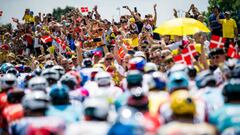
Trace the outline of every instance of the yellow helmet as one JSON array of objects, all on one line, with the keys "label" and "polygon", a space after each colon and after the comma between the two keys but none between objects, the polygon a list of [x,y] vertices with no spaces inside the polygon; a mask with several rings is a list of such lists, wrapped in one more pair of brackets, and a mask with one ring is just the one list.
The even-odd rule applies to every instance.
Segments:
[{"label": "yellow helmet", "polygon": [[95,68],[100,68],[104,71],[106,71],[106,66],[102,64],[96,64],[92,67]]},{"label": "yellow helmet", "polygon": [[171,102],[170,106],[174,114],[180,114],[178,115],[189,114],[195,114],[196,110],[196,106],[194,101],[191,96],[190,96],[188,91],[184,90],[180,90],[173,92],[170,97],[171,97]]},{"label": "yellow helmet", "polygon": [[129,21],[129,22],[134,23],[135,21],[135,19],[134,18],[130,18]]}]

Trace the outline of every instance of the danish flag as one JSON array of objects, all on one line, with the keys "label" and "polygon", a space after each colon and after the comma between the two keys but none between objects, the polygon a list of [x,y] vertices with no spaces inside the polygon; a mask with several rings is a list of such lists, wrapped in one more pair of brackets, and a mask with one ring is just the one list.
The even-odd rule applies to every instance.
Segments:
[{"label": "danish flag", "polygon": [[192,58],[194,58],[197,54],[196,50],[193,44],[191,44],[186,47],[188,48],[184,48],[181,53],[181,54],[174,56],[173,58],[176,63],[180,63],[188,65],[192,65]]},{"label": "danish flag", "polygon": [[66,42],[61,39],[58,37],[57,37],[55,41],[59,44],[62,49],[62,50],[66,50],[67,44],[66,46]]},{"label": "danish flag", "polygon": [[229,45],[229,46],[227,54],[228,57],[235,58],[240,58],[240,56],[237,51],[237,50],[232,43]]},{"label": "danish flag", "polygon": [[197,54],[196,50],[193,44],[189,44],[187,47],[182,50],[182,55],[186,56],[191,55],[189,56],[195,57]]},{"label": "danish flag", "polygon": [[80,8],[82,13],[84,12],[88,12],[88,7],[82,7]]},{"label": "danish flag", "polygon": [[52,40],[53,40],[51,36],[42,36],[41,39],[42,42],[45,43],[52,42]]},{"label": "danish flag", "polygon": [[226,41],[226,38],[221,37],[214,35],[212,35],[210,43],[210,47],[209,45],[210,49],[219,48],[223,48]]}]

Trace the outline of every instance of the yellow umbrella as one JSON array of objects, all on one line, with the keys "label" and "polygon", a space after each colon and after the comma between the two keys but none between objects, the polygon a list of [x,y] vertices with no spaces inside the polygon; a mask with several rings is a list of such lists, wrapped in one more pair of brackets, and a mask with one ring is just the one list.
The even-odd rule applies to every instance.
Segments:
[{"label": "yellow umbrella", "polygon": [[210,32],[210,31],[204,24],[197,20],[190,18],[177,18],[165,22],[153,31],[156,33],[159,33],[161,35],[176,35],[180,36],[187,35],[192,35],[199,31],[206,32]]}]

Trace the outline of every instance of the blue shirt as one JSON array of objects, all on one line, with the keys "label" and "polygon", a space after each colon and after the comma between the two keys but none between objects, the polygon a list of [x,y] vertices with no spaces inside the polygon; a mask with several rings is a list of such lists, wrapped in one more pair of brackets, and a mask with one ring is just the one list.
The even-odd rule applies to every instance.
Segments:
[{"label": "blue shirt", "polygon": [[48,111],[46,113],[47,116],[54,116],[64,119],[67,124],[68,124],[79,121],[81,119],[82,115],[82,108],[81,106],[71,105],[56,105],[54,106],[49,106]]},{"label": "blue shirt", "polygon": [[[213,14],[212,13],[209,17],[210,28],[213,30],[217,30],[222,29],[222,24],[218,23],[218,22],[215,15]],[[219,18],[220,19],[224,19],[225,18],[223,14],[221,12]]]}]

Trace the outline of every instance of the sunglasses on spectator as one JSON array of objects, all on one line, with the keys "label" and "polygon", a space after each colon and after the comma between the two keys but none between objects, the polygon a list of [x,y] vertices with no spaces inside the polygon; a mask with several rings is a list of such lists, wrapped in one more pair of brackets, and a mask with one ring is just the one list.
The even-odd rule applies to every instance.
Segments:
[{"label": "sunglasses on spectator", "polygon": [[114,59],[112,58],[106,58],[107,61],[112,61]]}]

